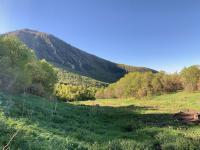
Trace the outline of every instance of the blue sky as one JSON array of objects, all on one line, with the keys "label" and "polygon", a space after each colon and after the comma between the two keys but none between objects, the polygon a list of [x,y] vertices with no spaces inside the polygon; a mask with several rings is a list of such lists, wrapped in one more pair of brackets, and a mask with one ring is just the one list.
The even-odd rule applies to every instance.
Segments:
[{"label": "blue sky", "polygon": [[144,66],[159,70],[164,70],[170,72],[178,71],[185,66],[189,66],[195,64],[200,64],[200,0],[18,0],[0,0],[0,33],[11,31],[23,28],[28,28],[51,33],[69,43],[83,50],[112,61],[137,66]]}]

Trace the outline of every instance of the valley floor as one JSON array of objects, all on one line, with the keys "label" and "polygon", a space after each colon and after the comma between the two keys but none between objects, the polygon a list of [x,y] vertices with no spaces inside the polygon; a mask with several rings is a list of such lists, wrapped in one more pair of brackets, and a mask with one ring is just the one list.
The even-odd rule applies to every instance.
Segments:
[{"label": "valley floor", "polygon": [[[33,96],[9,96],[2,93],[0,95],[0,150],[7,144],[10,149],[21,149],[25,150],[32,149],[36,149],[61,150],[65,149],[74,150],[74,149],[81,150],[87,149],[96,150],[106,149],[115,150],[149,149],[175,149],[179,150],[184,149],[200,149],[200,125],[190,124],[184,124],[173,117],[174,113],[190,109],[200,111],[200,93],[192,93],[192,94],[182,92],[174,94],[168,94],[140,100],[134,99],[108,99],[102,100],[67,103],[52,101]],[[13,136],[13,140],[9,143],[9,141]]]}]

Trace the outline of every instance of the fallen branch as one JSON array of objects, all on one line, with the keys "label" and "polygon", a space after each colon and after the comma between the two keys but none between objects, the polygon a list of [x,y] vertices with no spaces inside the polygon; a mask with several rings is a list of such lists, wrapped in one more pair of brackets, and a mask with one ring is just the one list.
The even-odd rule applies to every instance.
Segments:
[{"label": "fallen branch", "polygon": [[8,150],[9,148],[9,146],[10,144],[17,135],[19,133],[20,129],[18,129],[13,135],[9,141],[4,147],[3,150]]}]

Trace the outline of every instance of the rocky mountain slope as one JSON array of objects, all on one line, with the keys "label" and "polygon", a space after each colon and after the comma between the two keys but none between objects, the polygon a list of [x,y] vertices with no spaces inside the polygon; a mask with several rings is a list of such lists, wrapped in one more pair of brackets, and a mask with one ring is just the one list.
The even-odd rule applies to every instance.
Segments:
[{"label": "rocky mountain slope", "polygon": [[128,72],[138,71],[142,72],[147,71],[151,71],[156,72],[156,71],[148,68],[140,67],[135,67],[124,65],[120,65],[109,61],[98,57],[94,55],[87,53],[61,40],[53,35],[46,33],[28,29],[21,29],[23,30],[19,30],[12,32],[6,33],[6,35],[12,35],[16,36],[24,43],[30,48],[34,50],[36,54],[39,59],[44,59],[58,67],[60,67],[68,71],[77,73],[81,75],[87,76],[104,82],[108,82],[109,83],[114,82],[123,76]]}]

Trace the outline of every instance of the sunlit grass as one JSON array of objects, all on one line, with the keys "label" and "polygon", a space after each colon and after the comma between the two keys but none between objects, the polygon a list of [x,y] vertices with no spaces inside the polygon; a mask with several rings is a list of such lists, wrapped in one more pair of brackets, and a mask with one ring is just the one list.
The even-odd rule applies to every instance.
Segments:
[{"label": "sunlit grass", "polygon": [[0,146],[1,150],[6,145],[14,133],[15,134],[19,129],[19,132],[10,144],[9,147],[14,150],[17,149],[72,149],[89,149],[93,150],[98,149],[123,150],[142,149],[200,149],[200,127],[197,125],[187,125],[180,122],[173,117],[173,114],[181,110],[189,109],[200,110],[200,93],[187,93],[181,92],[174,94],[169,94],[142,99],[107,99],[92,101],[86,101],[70,103],[66,103],[46,100],[46,99],[34,96],[9,96],[4,94],[0,94]]},{"label": "sunlit grass", "polygon": [[94,105],[106,106],[119,107],[124,106],[128,106],[130,105],[152,107],[156,108],[157,109],[149,112],[155,112],[160,113],[158,112],[174,113],[180,110],[190,109],[199,110],[200,112],[200,93],[194,93],[180,92],[178,93],[170,94],[160,95],[162,96],[157,96],[141,99],[101,99],[93,101],[94,100],[90,101],[75,102],[75,104],[80,104],[91,105],[96,106]]}]

